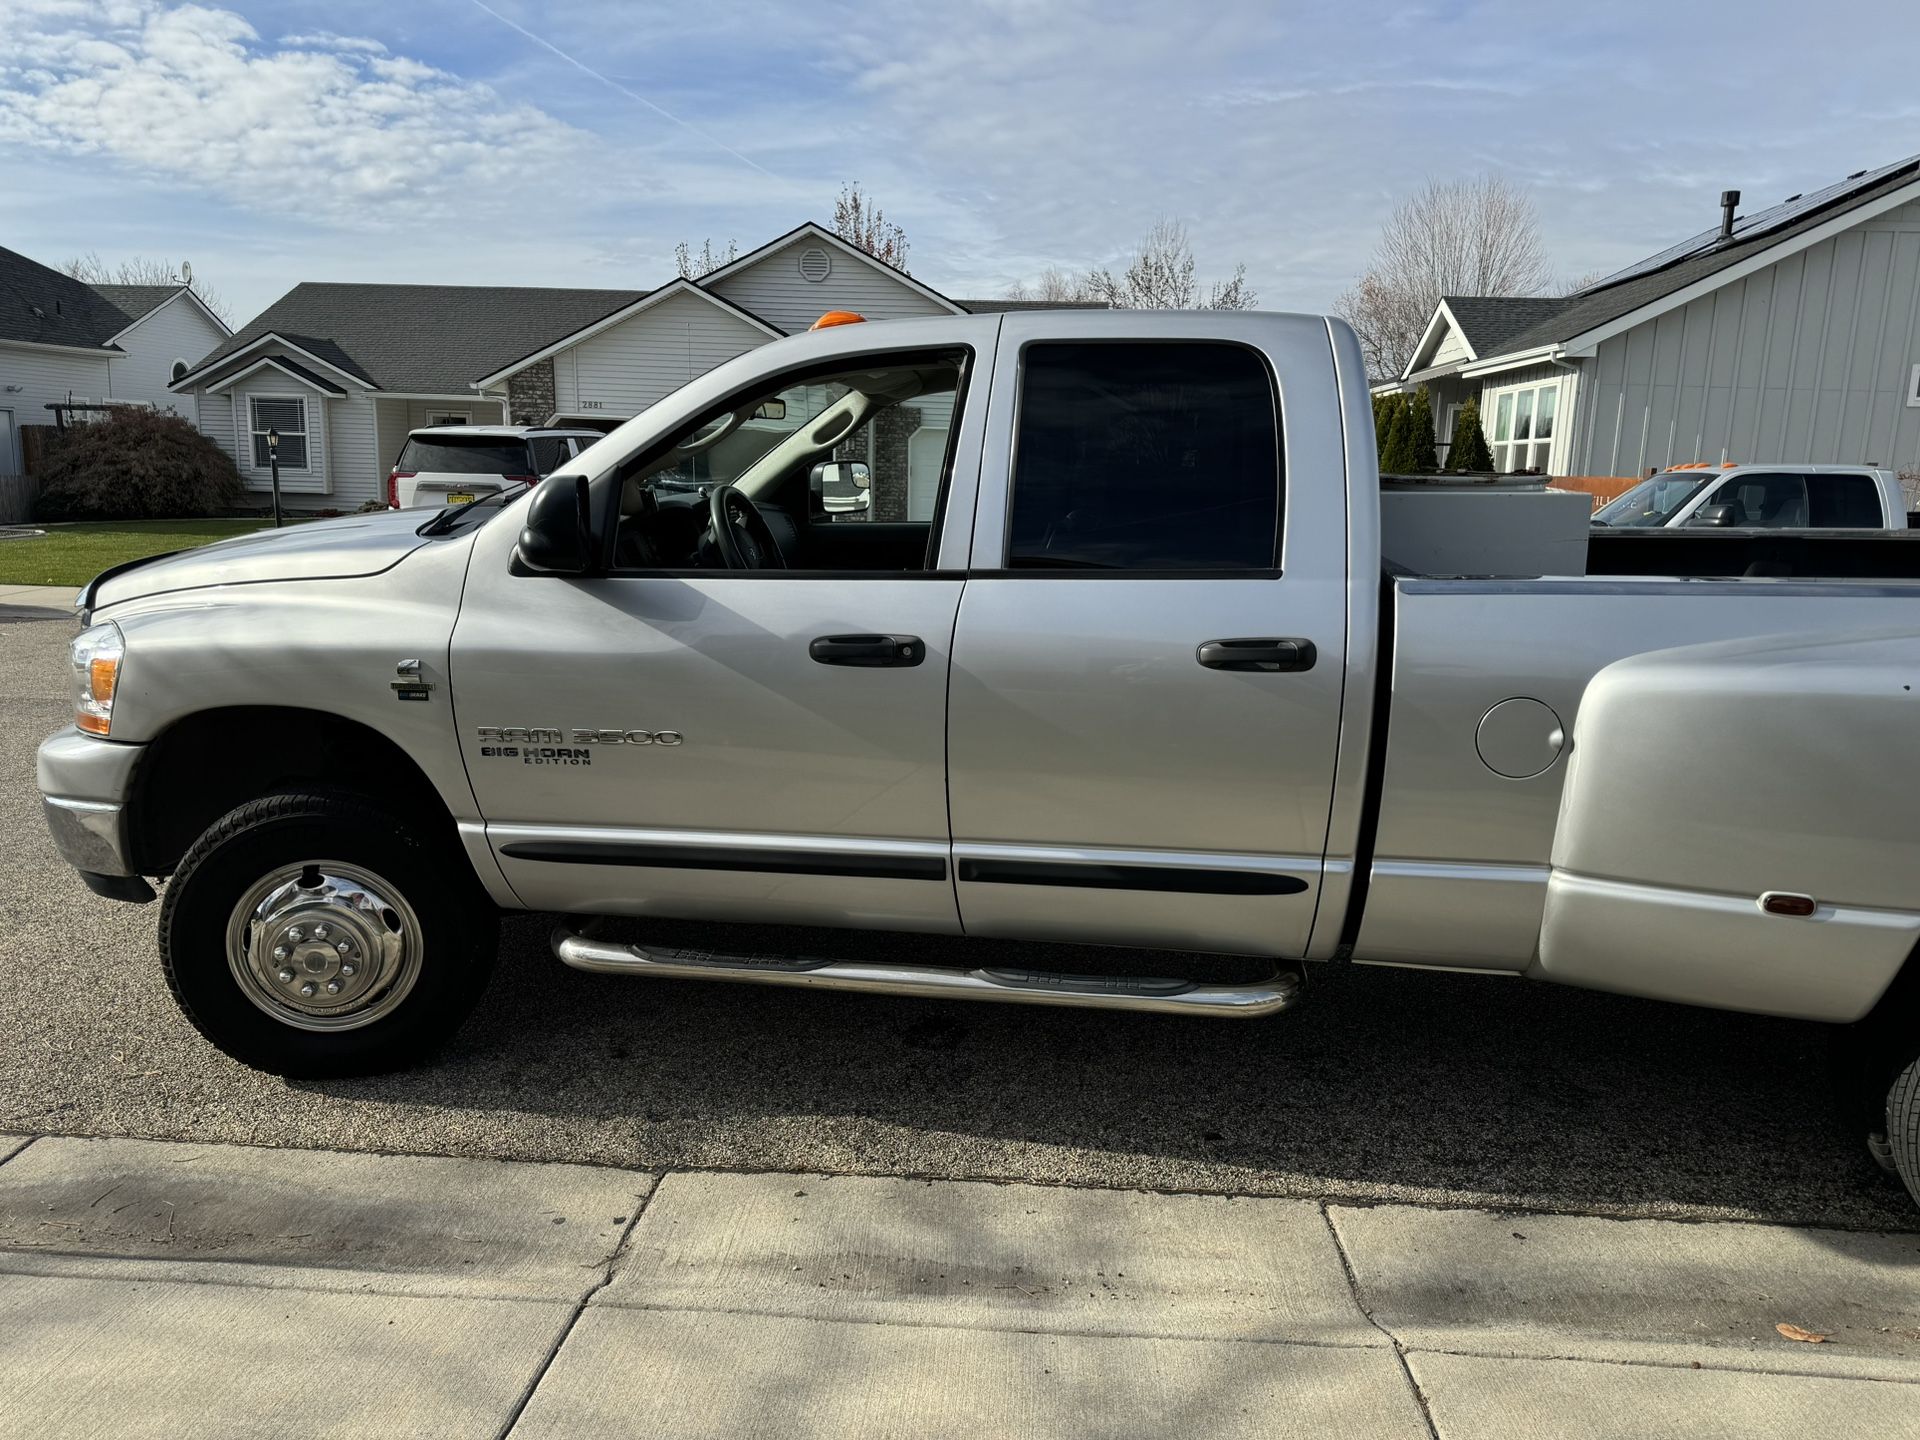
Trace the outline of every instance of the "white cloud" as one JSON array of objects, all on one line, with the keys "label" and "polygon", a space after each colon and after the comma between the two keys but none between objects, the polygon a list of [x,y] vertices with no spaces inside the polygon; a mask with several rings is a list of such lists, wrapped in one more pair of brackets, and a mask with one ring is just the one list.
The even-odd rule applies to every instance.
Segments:
[{"label": "white cloud", "polygon": [[328,31],[314,31],[282,37],[281,44],[289,48],[325,50],[381,55],[387,53],[387,48],[382,42],[366,37],[344,36]]},{"label": "white cloud", "polygon": [[403,56],[394,56],[378,41],[317,31],[268,44],[244,18],[228,10],[147,0],[27,0],[0,5],[0,142],[110,157],[139,176],[206,189],[243,208],[306,225],[375,226],[457,217],[466,222],[518,208],[519,190],[584,157],[590,138],[531,105],[508,100],[492,89]]}]

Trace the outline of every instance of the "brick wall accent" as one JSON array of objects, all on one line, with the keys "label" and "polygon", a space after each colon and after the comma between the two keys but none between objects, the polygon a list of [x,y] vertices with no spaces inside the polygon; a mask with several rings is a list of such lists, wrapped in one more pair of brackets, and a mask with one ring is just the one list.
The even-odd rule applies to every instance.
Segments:
[{"label": "brick wall accent", "polygon": [[876,522],[899,522],[908,520],[909,453],[908,441],[921,424],[922,412],[915,406],[893,406],[880,413],[871,427],[872,461],[872,507],[868,515]]},{"label": "brick wall accent", "polygon": [[544,425],[556,410],[554,361],[549,357],[510,376],[507,385],[510,424]]}]

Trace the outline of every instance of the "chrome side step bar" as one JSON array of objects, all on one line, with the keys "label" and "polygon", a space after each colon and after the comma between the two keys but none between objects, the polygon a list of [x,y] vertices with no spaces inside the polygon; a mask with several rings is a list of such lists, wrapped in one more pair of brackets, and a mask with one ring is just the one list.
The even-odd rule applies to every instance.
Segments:
[{"label": "chrome side step bar", "polygon": [[1244,1018],[1272,1015],[1293,1005],[1304,991],[1304,974],[1296,965],[1286,965],[1260,984],[1227,987],[1179,979],[1070,974],[1011,968],[962,969],[763,955],[734,955],[698,950],[644,947],[592,937],[562,925],[552,933],[553,952],[565,964],[584,971],[802,987],[914,997],[986,1000],[1015,1003]]}]

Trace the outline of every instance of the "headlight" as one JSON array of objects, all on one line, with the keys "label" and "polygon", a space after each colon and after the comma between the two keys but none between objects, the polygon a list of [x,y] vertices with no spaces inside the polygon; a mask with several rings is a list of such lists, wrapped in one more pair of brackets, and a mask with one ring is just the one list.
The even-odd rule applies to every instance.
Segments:
[{"label": "headlight", "polygon": [[108,736],[119,670],[124,652],[124,639],[116,624],[109,622],[89,628],[72,642],[71,664],[75,688],[75,723],[80,730],[100,736]]}]

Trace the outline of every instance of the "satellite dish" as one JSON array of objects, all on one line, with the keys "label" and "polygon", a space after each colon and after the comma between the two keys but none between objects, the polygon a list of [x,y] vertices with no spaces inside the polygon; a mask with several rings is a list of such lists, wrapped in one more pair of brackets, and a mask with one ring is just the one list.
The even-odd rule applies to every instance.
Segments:
[{"label": "satellite dish", "polygon": [[180,267],[180,271],[183,283],[190,287],[192,282],[192,268],[190,263],[183,260]]}]

